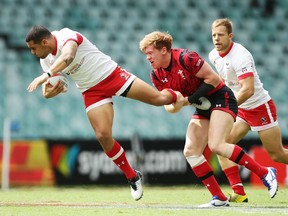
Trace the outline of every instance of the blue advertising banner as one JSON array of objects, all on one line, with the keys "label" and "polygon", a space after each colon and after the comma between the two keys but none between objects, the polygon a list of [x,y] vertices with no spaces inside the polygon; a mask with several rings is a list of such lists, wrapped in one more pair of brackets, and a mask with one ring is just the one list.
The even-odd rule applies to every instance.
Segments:
[{"label": "blue advertising banner", "polygon": [[[53,170],[54,170],[56,184],[61,185],[106,184],[126,184],[127,182],[125,177],[120,170],[106,155],[101,148],[99,143],[95,140],[48,140],[48,147]],[[191,184],[201,184],[195,176],[183,154],[183,150],[185,142],[184,140],[141,140],[136,136],[129,140],[117,140],[125,150],[127,158],[134,169],[140,170],[143,174],[145,184],[158,185]],[[205,157],[210,164],[217,179],[220,184],[228,184],[226,177],[223,173],[216,156],[210,152],[205,150]],[[247,152],[252,145],[259,145],[259,141],[253,140],[243,141],[242,146]],[[247,169],[241,167],[240,171],[242,180],[245,182],[249,181],[250,173]]]},{"label": "blue advertising banner", "polygon": [[[96,141],[88,141],[84,140],[74,141],[59,141],[51,140],[47,142],[52,165],[55,175],[56,184],[61,185],[94,184],[126,184],[126,180],[125,177],[115,164],[110,160],[102,150],[99,143]],[[144,182],[148,184],[185,184],[197,181],[193,173],[187,163],[183,155],[184,140],[154,141],[142,141],[140,147],[139,140],[134,143],[132,139],[127,141],[119,141],[119,142],[125,150],[127,158],[133,168],[141,171],[144,176]]]}]

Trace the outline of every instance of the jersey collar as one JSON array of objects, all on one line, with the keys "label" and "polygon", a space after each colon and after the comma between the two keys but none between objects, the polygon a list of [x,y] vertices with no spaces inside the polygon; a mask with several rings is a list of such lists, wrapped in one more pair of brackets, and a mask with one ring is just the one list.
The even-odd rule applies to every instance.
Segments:
[{"label": "jersey collar", "polygon": [[57,54],[58,44],[56,36],[55,35],[53,36],[55,43],[56,47],[55,45],[55,50],[53,50],[52,55],[56,56],[55,55]]},{"label": "jersey collar", "polygon": [[222,53],[218,52],[219,56],[223,57],[222,58],[226,56],[230,51],[232,48],[234,44],[233,40],[228,50],[224,53]]},{"label": "jersey collar", "polygon": [[170,62],[167,68],[162,68],[167,71],[171,71],[172,65],[173,53],[171,48]]}]

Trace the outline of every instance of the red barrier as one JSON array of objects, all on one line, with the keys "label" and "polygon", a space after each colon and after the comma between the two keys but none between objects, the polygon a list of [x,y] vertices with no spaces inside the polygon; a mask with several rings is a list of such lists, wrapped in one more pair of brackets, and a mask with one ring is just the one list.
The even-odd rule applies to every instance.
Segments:
[{"label": "red barrier", "polygon": [[[10,169],[9,173],[10,181],[10,185],[53,185],[55,181],[54,180],[54,175],[51,166],[49,155],[47,149],[47,143],[42,140],[38,140],[34,141],[12,141],[10,148]],[[0,143],[0,170],[2,176],[2,157],[3,147],[2,143]]]},{"label": "red barrier", "polygon": [[[255,146],[257,147],[252,147],[249,152],[253,158],[262,165],[267,166],[271,166],[276,168],[277,170],[277,178],[280,185],[287,185],[288,183],[288,174],[287,169],[288,171],[288,167],[286,164],[274,162],[270,157],[265,149],[261,146]],[[251,185],[263,185],[262,181],[260,180],[258,176],[253,173],[251,173],[250,178]]]}]

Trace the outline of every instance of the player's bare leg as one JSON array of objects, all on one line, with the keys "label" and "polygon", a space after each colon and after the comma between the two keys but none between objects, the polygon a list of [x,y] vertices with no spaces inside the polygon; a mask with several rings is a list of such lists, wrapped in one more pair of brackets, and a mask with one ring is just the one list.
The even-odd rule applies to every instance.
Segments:
[{"label": "player's bare leg", "polygon": [[212,200],[208,203],[198,207],[210,207],[225,206],[229,206],[229,202],[228,202],[227,198],[222,191],[213,174],[213,172],[209,164],[203,155],[203,152],[207,144],[207,140],[209,127],[209,120],[205,119],[192,119],[189,124],[187,129],[186,140],[184,150],[184,155],[187,161],[190,165],[194,173],[202,182],[212,195]]},{"label": "player's bare leg", "polygon": [[[219,155],[217,155],[218,159],[223,171],[225,174],[233,191],[233,192],[228,194],[229,201],[232,202],[248,202],[248,198],[247,196],[240,176],[238,163],[237,164],[225,157],[223,157]],[[227,140],[228,143],[237,143],[247,134],[250,129],[250,126],[246,123],[245,122],[236,120],[236,121],[233,125],[232,131],[231,132]]]},{"label": "player's bare leg", "polygon": [[130,185],[131,190],[131,194],[134,199],[137,200],[141,199],[143,193],[142,184],[141,186],[142,175],[139,171],[135,171],[130,165],[126,157],[125,152],[121,145],[117,141],[113,139],[112,134],[112,128],[114,113],[113,107],[112,103],[109,103],[99,106],[88,111],[87,115],[94,131],[99,142],[107,156],[120,168],[127,178]]},{"label": "player's bare leg", "polygon": [[262,142],[264,147],[271,158],[273,160],[281,163],[288,164],[288,149],[287,149],[283,147],[281,133],[280,128],[277,124],[277,126],[270,128],[266,130],[260,131],[258,133],[260,138]]},{"label": "player's bare leg", "polygon": [[263,167],[253,159],[246,153],[243,150],[243,149],[236,145],[230,144],[225,141],[229,135],[233,125],[233,117],[229,114],[219,110],[213,110],[210,121],[210,128],[208,138],[208,144],[211,151],[222,156],[226,157],[240,165],[245,167],[255,173],[258,177],[262,179],[263,182],[268,189],[271,199],[275,196],[278,190],[278,184],[276,176],[276,169],[272,167]]},{"label": "player's bare leg", "polygon": [[[127,92],[127,97],[131,98],[132,99],[138,100],[145,103],[157,106],[162,106],[167,104],[171,104],[173,100],[173,96],[170,92],[165,90],[161,92],[160,92],[153,87],[138,78],[136,78],[133,83],[128,93]],[[180,103],[184,104],[184,98],[181,94],[182,98],[181,98],[177,93],[178,99],[178,101],[181,100]]]}]

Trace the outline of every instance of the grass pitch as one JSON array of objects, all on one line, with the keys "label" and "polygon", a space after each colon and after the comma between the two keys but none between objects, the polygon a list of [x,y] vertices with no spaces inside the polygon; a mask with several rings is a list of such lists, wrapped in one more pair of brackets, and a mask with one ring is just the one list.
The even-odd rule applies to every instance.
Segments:
[{"label": "grass pitch", "polygon": [[[144,186],[144,195],[142,199],[138,201],[134,201],[130,196],[130,188],[122,186],[120,187],[100,186],[78,187],[61,188],[51,187],[12,188],[8,191],[0,192],[0,215],[7,216],[68,216],[88,216],[92,215],[109,216],[119,215],[123,216],[130,215],[148,216],[175,215],[179,216],[196,215],[214,216],[219,215],[223,216],[264,215],[288,215],[288,188],[281,187],[274,199],[270,199],[267,189],[263,187],[250,187],[246,186],[246,191],[249,199],[249,203],[230,203],[230,207],[222,207],[210,209],[200,209],[196,206],[207,202],[212,198],[204,187],[192,185],[190,186],[173,186],[160,187]],[[230,192],[230,188],[226,186],[222,186],[224,192]]]}]

